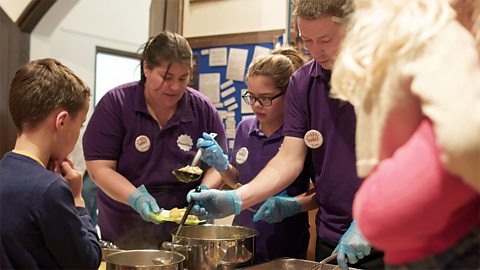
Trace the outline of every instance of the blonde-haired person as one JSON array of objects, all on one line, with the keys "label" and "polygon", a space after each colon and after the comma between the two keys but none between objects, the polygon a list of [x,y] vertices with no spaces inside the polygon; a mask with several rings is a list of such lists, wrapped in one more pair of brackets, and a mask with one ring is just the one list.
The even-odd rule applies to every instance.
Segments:
[{"label": "blonde-haired person", "polygon": [[371,1],[357,0],[347,35],[334,67],[332,82],[333,93],[349,101],[354,105],[357,116],[357,133],[356,137],[357,171],[361,177],[367,177],[357,193],[354,202],[354,216],[362,233],[375,247],[384,250],[386,263],[390,269],[447,269],[451,268],[478,269],[480,265],[480,237],[479,232],[480,210],[480,173],[478,165],[480,160],[480,60],[474,38],[455,18],[454,12],[446,0],[411,0]]},{"label": "blonde-haired person", "polygon": [[10,113],[17,129],[17,136],[14,149],[6,154],[0,161],[0,233],[1,237],[0,260],[0,269],[97,269],[101,260],[101,250],[95,228],[92,225],[81,194],[82,184],[82,174],[74,169],[72,163],[67,157],[74,147],[87,114],[91,90],[70,69],[54,59],[46,58],[32,61],[22,66],[16,73],[12,81],[9,96]]},{"label": "blonde-haired person", "polygon": [[[271,54],[254,59],[248,69],[246,78],[248,90],[242,97],[246,104],[251,106],[255,116],[241,121],[237,127],[234,145],[230,162],[208,134],[198,141],[198,147],[208,147],[202,158],[209,164],[217,168],[218,172],[215,177],[205,178],[202,183],[204,188],[219,188],[223,181],[232,187],[237,188],[243,184],[247,184],[268,162],[279,150],[283,142],[284,98],[290,77],[294,71],[303,65],[305,61],[297,50],[288,47],[274,50]],[[259,232],[256,242],[256,248],[254,258],[255,263],[270,261],[277,258],[286,257],[305,259],[308,247],[309,237],[308,213],[300,213],[301,204],[299,199],[290,198],[298,195],[302,195],[307,191],[309,184],[309,177],[304,170],[293,183],[282,191],[281,198],[287,200],[283,205],[289,208],[289,217],[278,223],[271,224],[263,220],[258,221],[261,210],[256,214],[249,211],[243,211],[233,219],[233,224],[253,228]],[[260,204],[253,207],[258,210]]]}]

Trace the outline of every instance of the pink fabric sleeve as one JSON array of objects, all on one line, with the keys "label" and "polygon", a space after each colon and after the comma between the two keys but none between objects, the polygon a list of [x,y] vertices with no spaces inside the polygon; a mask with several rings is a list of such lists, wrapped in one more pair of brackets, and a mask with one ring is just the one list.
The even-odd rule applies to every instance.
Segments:
[{"label": "pink fabric sleeve", "polygon": [[357,193],[354,201],[353,210],[354,218],[357,222],[362,233],[375,247],[385,250],[412,250],[423,246],[436,235],[449,225],[456,209],[468,203],[476,193],[470,189],[457,178],[446,171],[440,160],[440,151],[436,145],[435,138],[431,122],[427,119],[422,121],[418,128],[406,144],[396,150],[393,156],[380,162],[374,171],[367,177]]}]

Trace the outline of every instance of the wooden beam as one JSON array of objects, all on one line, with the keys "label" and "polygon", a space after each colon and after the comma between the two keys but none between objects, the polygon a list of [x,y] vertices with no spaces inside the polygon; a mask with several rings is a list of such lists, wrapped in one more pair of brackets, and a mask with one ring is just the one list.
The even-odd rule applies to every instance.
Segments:
[{"label": "wooden beam", "polygon": [[220,46],[239,45],[246,44],[269,43],[274,43],[275,37],[284,34],[285,30],[279,29],[280,30],[275,30],[255,32],[242,33],[208,36],[187,38],[188,41],[192,49],[201,48]]},{"label": "wooden beam", "polygon": [[16,128],[10,115],[9,106],[9,98],[10,84],[18,68],[29,60],[30,43],[29,34],[21,32],[18,27],[0,7],[0,37],[2,37],[2,44],[0,47],[0,108],[0,158],[7,152],[14,148],[16,137]]},{"label": "wooden beam", "polygon": [[16,23],[21,31],[25,33],[31,33],[35,27],[41,19],[53,5],[57,0],[32,0],[23,11],[18,19]]}]

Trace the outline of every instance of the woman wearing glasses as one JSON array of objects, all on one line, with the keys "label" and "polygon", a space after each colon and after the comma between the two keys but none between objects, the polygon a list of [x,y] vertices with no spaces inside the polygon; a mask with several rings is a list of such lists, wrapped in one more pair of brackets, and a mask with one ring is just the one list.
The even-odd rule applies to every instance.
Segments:
[{"label": "woman wearing glasses", "polygon": [[[204,134],[204,138],[198,140],[197,147],[206,148],[202,159],[220,173],[217,177],[204,178],[203,185],[210,188],[217,188],[222,184],[222,180],[235,189],[253,179],[268,162],[280,150],[283,140],[284,104],[284,95],[288,85],[289,79],[295,70],[304,64],[304,60],[297,51],[291,48],[282,48],[274,51],[269,55],[258,58],[250,65],[247,76],[248,91],[242,97],[246,104],[251,106],[255,116],[244,120],[238,124],[231,160],[229,162],[221,149],[208,134]],[[270,224],[264,221],[254,221],[254,213],[250,211],[244,211],[235,217],[233,224],[255,228],[259,233],[256,245],[256,252],[254,262],[259,263],[281,257],[306,258],[309,239],[309,230],[308,216],[306,212],[289,217],[278,223]],[[305,193],[308,188],[309,182],[307,174],[303,172],[288,188],[281,192],[281,195],[293,197]],[[251,208],[258,209],[260,204]]]}]

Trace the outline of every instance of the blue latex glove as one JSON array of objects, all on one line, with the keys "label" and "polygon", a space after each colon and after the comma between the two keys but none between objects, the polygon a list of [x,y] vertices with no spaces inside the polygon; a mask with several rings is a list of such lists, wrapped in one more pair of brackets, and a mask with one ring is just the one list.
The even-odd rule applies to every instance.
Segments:
[{"label": "blue latex glove", "polygon": [[143,184],[128,196],[128,203],[136,212],[140,214],[145,221],[152,222],[156,224],[160,223],[159,221],[152,219],[149,215],[150,212],[159,213],[161,210],[157,204],[156,200],[149,193]]},{"label": "blue latex glove", "polygon": [[371,250],[371,246],[367,240],[363,237],[358,228],[354,220],[350,226],[348,230],[344,233],[339,242],[333,253],[337,252],[337,261],[340,267],[345,270],[348,270],[347,262],[351,264],[357,263],[359,259],[361,259],[370,254]]},{"label": "blue latex glove", "polygon": [[210,134],[203,132],[203,138],[199,138],[197,141],[197,148],[201,148],[205,150],[204,151],[201,157],[201,160],[210,166],[215,168],[217,171],[222,172],[228,170],[229,162],[227,157],[224,153],[222,148],[218,144]]},{"label": "blue latex glove", "polygon": [[202,219],[214,219],[226,217],[233,214],[237,215],[240,213],[242,205],[242,201],[237,194],[235,190],[226,191],[222,191],[214,189],[204,190],[200,192],[194,192],[190,191],[187,195],[187,201],[195,200],[196,203],[192,210],[192,213],[199,216]]},{"label": "blue latex glove", "polygon": [[269,223],[274,223],[279,222],[286,218],[294,215],[300,212],[301,208],[301,203],[294,197],[290,197],[287,195],[277,195],[267,199],[261,206],[253,218],[254,223],[260,220],[265,221]]},{"label": "blue latex glove", "polygon": [[[197,204],[195,204],[191,210],[190,214],[198,216],[199,219],[204,220],[208,219],[205,208],[204,208]],[[206,186],[202,184],[199,185],[201,191],[204,190],[208,190],[210,189]],[[188,202],[190,202],[188,199],[190,196],[192,192],[196,192],[194,188],[187,193],[187,200]]]}]

